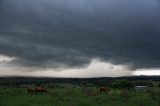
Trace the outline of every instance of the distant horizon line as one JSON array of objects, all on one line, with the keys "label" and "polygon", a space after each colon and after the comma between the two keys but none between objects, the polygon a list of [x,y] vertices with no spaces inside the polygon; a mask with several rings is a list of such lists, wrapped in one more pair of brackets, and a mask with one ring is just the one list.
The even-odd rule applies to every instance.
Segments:
[{"label": "distant horizon line", "polygon": [[126,76],[112,77],[55,77],[47,76],[49,77],[45,76],[29,76],[15,75],[3,75],[1,76],[0,74],[0,78],[6,78],[4,77],[8,78],[6,77],[11,78],[17,78],[15,77],[22,78],[57,78],[62,79],[60,78],[73,79],[71,78],[80,79],[93,78],[121,78],[134,77],[160,77],[160,75],[138,75]]}]

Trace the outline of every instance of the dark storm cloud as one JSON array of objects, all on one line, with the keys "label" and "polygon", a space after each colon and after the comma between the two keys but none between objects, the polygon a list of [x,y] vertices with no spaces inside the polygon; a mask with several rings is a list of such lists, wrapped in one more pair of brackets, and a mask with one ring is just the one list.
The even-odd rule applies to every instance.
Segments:
[{"label": "dark storm cloud", "polygon": [[135,68],[160,67],[160,29],[160,2],[156,0],[87,0],[0,0],[0,53],[4,55],[16,57],[16,59],[12,62],[15,64],[19,64],[27,66],[32,66],[55,67],[60,64],[64,64],[70,66],[79,66],[87,64],[91,59],[96,58],[100,58],[106,61],[111,62],[115,64],[128,64]]}]

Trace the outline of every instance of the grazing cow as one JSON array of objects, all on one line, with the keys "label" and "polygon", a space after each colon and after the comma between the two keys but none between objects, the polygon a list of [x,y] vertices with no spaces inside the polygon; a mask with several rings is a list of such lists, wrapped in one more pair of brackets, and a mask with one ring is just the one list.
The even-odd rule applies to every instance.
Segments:
[{"label": "grazing cow", "polygon": [[39,86],[35,88],[35,93],[47,93],[47,91],[44,87],[40,86]]},{"label": "grazing cow", "polygon": [[34,89],[32,87],[28,87],[27,90],[28,95],[29,94],[33,94],[34,93]]},{"label": "grazing cow", "polygon": [[100,93],[105,92],[105,93],[109,93],[110,91],[108,87],[100,87],[99,89]]}]

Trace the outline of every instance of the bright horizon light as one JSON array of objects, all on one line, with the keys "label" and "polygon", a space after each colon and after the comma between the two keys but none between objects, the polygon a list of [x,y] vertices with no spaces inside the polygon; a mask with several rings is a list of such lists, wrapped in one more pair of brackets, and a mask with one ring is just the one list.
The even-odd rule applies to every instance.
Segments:
[{"label": "bright horizon light", "polygon": [[133,75],[138,76],[142,75],[151,76],[156,75],[160,75],[160,69],[148,69],[144,70],[145,69],[141,70],[138,70],[133,73]]}]

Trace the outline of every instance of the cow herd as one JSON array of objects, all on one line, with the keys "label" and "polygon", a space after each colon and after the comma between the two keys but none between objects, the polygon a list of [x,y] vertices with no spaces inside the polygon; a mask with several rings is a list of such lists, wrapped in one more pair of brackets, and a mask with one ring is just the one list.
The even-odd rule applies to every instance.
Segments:
[{"label": "cow herd", "polygon": [[[42,86],[37,86],[34,88],[30,86],[31,87],[27,87],[27,93],[30,94],[37,93],[35,94],[40,93],[48,93],[48,91]],[[104,86],[100,87],[99,88],[99,93],[109,93],[110,91],[110,89],[108,87]]]}]

